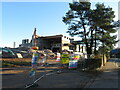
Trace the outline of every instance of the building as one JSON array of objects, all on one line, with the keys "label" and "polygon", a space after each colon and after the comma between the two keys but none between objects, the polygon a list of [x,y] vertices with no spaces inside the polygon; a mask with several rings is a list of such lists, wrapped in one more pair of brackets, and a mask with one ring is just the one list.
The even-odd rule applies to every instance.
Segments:
[{"label": "building", "polygon": [[61,34],[60,35],[46,36],[41,36],[36,38],[36,40],[37,44],[36,44],[39,48],[39,49],[43,50],[41,49],[49,49],[53,51],[54,52],[65,50],[69,50],[70,40],[70,38]]},{"label": "building", "polygon": [[[74,41],[74,38],[72,38],[65,36],[61,34],[59,35],[45,36],[40,36],[36,35],[36,46],[40,47],[39,48],[39,50],[41,50],[48,49],[53,51],[54,52],[60,51],[58,52],[60,52],[64,50],[73,51],[85,53],[85,47],[81,46],[83,45],[79,43],[76,43],[80,41]],[[20,47],[28,47],[26,46],[31,47],[32,47],[33,44],[31,43],[35,40],[34,39],[33,37],[30,43],[28,39],[26,39],[22,40],[22,44],[20,44]]]},{"label": "building", "polygon": [[32,45],[30,41],[29,43],[29,39],[23,39],[22,42],[23,43],[19,45],[19,47],[23,47],[30,48]]}]

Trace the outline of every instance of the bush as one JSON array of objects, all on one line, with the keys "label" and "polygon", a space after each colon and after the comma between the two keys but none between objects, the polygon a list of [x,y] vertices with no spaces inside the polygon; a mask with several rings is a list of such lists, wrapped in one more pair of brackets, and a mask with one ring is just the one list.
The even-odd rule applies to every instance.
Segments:
[{"label": "bush", "polygon": [[82,69],[84,69],[91,70],[96,69],[100,67],[101,67],[101,59],[85,59],[84,61],[80,61],[79,64],[79,66],[78,67]]}]

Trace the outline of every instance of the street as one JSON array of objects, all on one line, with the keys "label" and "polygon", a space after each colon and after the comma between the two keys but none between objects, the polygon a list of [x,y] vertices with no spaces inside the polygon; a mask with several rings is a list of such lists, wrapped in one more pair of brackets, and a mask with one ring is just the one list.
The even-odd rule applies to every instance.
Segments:
[{"label": "street", "polygon": [[[13,73],[10,74],[4,74],[2,76],[2,88],[26,88],[26,85],[32,84],[35,80],[39,79],[41,76],[46,75],[35,83],[39,84],[37,85],[39,86],[35,88],[83,88],[86,84],[87,83],[89,82],[91,78],[95,77],[97,75],[96,72],[87,72],[79,71],[79,69],[77,70],[60,69],[56,68],[56,66],[52,67],[51,67],[52,68],[48,67],[45,71],[44,68],[39,68],[37,71],[36,75],[32,77],[29,76],[29,74],[30,68],[26,68],[6,69],[8,72],[10,69],[11,73],[13,70]],[[24,72],[22,72],[14,73],[14,72],[19,71],[20,71],[20,70]],[[57,72],[57,70],[61,70],[61,73]],[[3,73],[4,73],[5,69],[4,68]]]},{"label": "street", "polygon": [[[35,76],[31,77],[30,78],[29,73],[31,68],[30,67],[16,68],[3,69],[2,78],[2,88],[18,88],[22,89],[29,88],[106,88],[112,87],[110,88],[117,88],[118,86],[118,78],[119,80],[118,73],[118,67],[116,67],[115,59],[112,59],[108,61],[106,65],[99,70],[97,71],[82,71],[78,69],[77,70],[61,69],[59,68],[58,70],[58,65],[56,64],[52,64],[47,67],[46,66],[46,70],[44,70],[45,67],[40,68],[40,67],[38,68]],[[29,87],[29,85],[34,83],[34,82],[39,86],[33,87]],[[56,72],[60,70],[62,72]],[[117,64],[119,65],[118,61]],[[114,85],[111,85],[112,84]]]}]

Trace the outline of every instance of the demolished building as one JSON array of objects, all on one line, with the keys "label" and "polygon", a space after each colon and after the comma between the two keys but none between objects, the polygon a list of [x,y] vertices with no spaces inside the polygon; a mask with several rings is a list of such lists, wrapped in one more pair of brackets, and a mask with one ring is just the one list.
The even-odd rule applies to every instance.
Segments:
[{"label": "demolished building", "polygon": [[62,35],[54,35],[52,36],[42,36],[37,38],[37,45],[39,48],[40,49],[49,49],[53,51],[54,52],[65,50],[69,50],[70,40],[71,39],[67,37]]},{"label": "demolished building", "polygon": [[29,39],[24,39],[22,40],[22,44],[19,45],[19,48],[23,47],[24,49],[24,47],[27,48],[31,49],[32,46],[38,47],[40,49],[38,50],[43,50],[47,49],[52,51],[53,52],[62,52],[64,50],[70,51],[74,51],[81,52],[81,48],[82,49],[82,53],[85,53],[86,49],[85,51],[85,47],[84,49],[82,44],[82,46],[80,46],[81,44],[77,42],[81,42],[79,41],[74,41],[74,38],[71,38],[62,34],[49,36],[38,36],[36,33],[36,29],[35,27],[34,32],[32,36],[32,39],[29,43]]},{"label": "demolished building", "polygon": [[[76,43],[78,41],[74,41],[74,38],[71,38],[61,34],[59,35],[45,36],[40,36],[36,35],[36,46],[40,48],[38,49],[41,50],[48,49],[53,51],[54,52],[60,51],[58,52],[60,52],[64,50],[73,51],[82,52],[83,53],[84,52],[85,54],[85,47],[80,44]],[[28,42],[27,38],[26,40],[25,38],[22,42],[22,44],[20,44],[20,47],[28,47],[26,46],[31,47],[32,47],[33,37],[31,41],[32,42]]]}]

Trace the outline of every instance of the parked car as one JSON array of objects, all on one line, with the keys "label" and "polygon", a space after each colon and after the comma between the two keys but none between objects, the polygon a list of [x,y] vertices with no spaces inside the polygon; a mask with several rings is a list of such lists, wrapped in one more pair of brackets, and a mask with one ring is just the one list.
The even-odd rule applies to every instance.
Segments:
[{"label": "parked car", "polygon": [[8,48],[0,48],[0,57],[3,58],[16,58],[16,56],[13,51]]},{"label": "parked car", "polygon": [[0,57],[3,58],[31,58],[32,56],[29,52],[25,51],[22,51],[18,49],[10,48],[0,48]]},{"label": "parked car", "polygon": [[24,51],[17,49],[12,49],[14,48],[11,49],[18,58],[31,58],[32,57],[31,53],[27,52],[28,51]]}]

